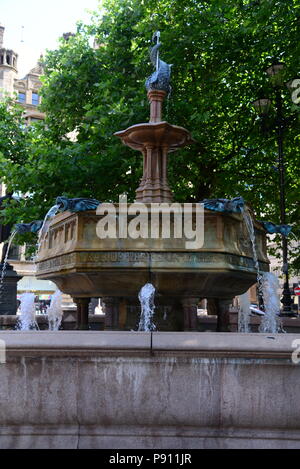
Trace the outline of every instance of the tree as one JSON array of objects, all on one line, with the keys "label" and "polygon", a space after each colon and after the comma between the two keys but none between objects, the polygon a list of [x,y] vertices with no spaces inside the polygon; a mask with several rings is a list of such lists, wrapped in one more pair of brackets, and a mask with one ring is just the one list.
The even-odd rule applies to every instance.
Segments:
[{"label": "tree", "polygon": [[[7,96],[0,103],[0,164],[4,166],[1,175],[1,182],[5,184],[6,188],[6,192],[14,191],[15,185],[15,181],[10,182],[11,168],[22,168],[28,159],[28,137],[26,128],[24,124],[23,115],[23,108],[17,104],[13,99]],[[15,221],[18,217],[18,215],[23,216],[25,204],[25,198],[22,204],[22,209],[15,201],[10,201],[8,206],[4,201],[0,211],[0,224],[8,224]],[[21,170],[18,175],[21,177]]]},{"label": "tree", "polygon": [[[48,52],[45,62],[45,73],[43,91],[43,109],[47,115],[45,125],[32,132],[32,149],[28,160],[30,168],[21,182],[15,169],[3,162],[0,167],[15,188],[26,187],[32,194],[32,200],[44,213],[56,196],[63,193],[70,196],[92,196],[104,200],[116,200],[119,194],[126,191],[132,200],[141,174],[142,159],[140,154],[121,145],[112,133],[130,125],[148,120],[149,113],[144,82],[152,70],[149,63],[148,52],[153,31],[160,30],[163,44],[161,53],[164,60],[172,64],[172,94],[165,107],[165,118],[172,123],[188,128],[196,141],[194,145],[170,156],[169,179],[177,201],[198,201],[204,198],[243,196],[253,208],[257,217],[279,222],[279,203],[276,140],[270,122],[268,134],[262,137],[259,122],[250,104],[257,96],[260,89],[271,90],[271,85],[264,71],[274,58],[285,60],[287,78],[298,74],[300,7],[298,0],[281,1],[277,0],[216,0],[212,1],[182,0],[104,0],[105,14],[96,13],[91,25],[79,25],[77,34],[67,40],[62,39],[58,50]],[[299,105],[293,104],[287,88],[285,92],[287,115],[292,122],[285,134],[285,151],[287,178],[287,204],[289,221],[299,239],[300,233],[296,224],[299,219]],[[77,142],[70,142],[65,135],[75,129],[77,133]],[[98,46],[95,50],[90,45],[91,38],[95,38]]]},{"label": "tree", "polygon": [[26,147],[26,133],[22,113],[23,115],[23,110],[21,106],[17,105],[13,99],[9,97],[5,97],[0,103],[0,152],[3,158],[12,162],[19,163],[26,161],[27,156]]}]

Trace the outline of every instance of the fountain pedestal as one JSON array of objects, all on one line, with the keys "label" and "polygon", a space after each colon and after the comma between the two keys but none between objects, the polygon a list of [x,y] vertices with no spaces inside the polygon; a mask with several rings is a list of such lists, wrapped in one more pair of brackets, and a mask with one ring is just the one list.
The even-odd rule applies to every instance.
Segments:
[{"label": "fountain pedestal", "polygon": [[[6,264],[2,287],[0,289],[0,315],[16,315],[17,307],[17,285],[18,281],[23,277],[17,274],[17,273],[10,264]],[[0,264],[0,270],[1,272],[4,264]]]},{"label": "fountain pedestal", "polygon": [[74,302],[77,306],[77,323],[76,328],[79,330],[88,330],[89,326],[88,323],[89,305],[90,301],[90,297],[73,297]]},{"label": "fountain pedestal", "polygon": [[167,92],[160,90],[150,90],[147,95],[150,103],[150,119],[149,123],[143,123],[134,125],[122,131],[116,132],[114,135],[120,138],[123,143],[133,149],[138,150],[143,154],[143,174],[140,185],[136,191],[136,201],[146,203],[156,202],[160,203],[165,202],[172,202],[173,198],[168,182],[167,171],[167,162],[168,154],[194,142],[193,141],[190,132],[182,127],[172,125],[162,120],[162,104]]},{"label": "fountain pedestal", "polygon": [[182,300],[183,314],[183,325],[184,331],[197,331],[197,306],[199,302],[199,298],[185,298]]},{"label": "fountain pedestal", "polygon": [[[108,330],[118,330],[120,326],[119,325],[119,298],[109,297],[103,297],[102,300],[104,305],[105,317],[105,329]],[[126,324],[126,320],[125,318],[125,322]]]}]

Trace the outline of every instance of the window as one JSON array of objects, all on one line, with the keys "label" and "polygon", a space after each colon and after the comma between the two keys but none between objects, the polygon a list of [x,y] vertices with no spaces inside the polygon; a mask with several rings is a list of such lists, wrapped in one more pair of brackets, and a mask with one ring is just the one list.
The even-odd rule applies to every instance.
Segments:
[{"label": "window", "polygon": [[18,96],[18,100],[20,103],[24,103],[25,105],[26,97],[25,93],[21,92],[19,92]]},{"label": "window", "polygon": [[37,106],[39,103],[39,95],[37,93],[33,92],[32,93],[32,105],[33,105]]}]

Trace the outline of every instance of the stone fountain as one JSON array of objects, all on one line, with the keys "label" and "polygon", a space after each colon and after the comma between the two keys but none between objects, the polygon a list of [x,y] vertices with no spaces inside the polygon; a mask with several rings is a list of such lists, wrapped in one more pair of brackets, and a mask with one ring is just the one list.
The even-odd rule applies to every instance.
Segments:
[{"label": "stone fountain", "polygon": [[[148,305],[153,310],[153,284],[156,289],[155,306],[156,330],[147,332],[109,331],[0,331],[0,448],[123,449],[173,449],[180,450],[229,448],[300,448],[300,408],[298,390],[300,367],[299,334],[165,332],[161,330],[195,330],[197,300],[205,297],[215,302],[219,317],[218,330],[227,330],[228,305],[233,296],[245,292],[256,280],[257,263],[262,272],[268,269],[264,228],[254,220],[258,261],[254,260],[253,251],[242,213],[233,209],[233,202],[205,201],[204,243],[201,247],[187,248],[184,237],[131,238],[123,235],[133,219],[131,212],[124,224],[124,202],[114,208],[111,219],[124,227],[118,237],[101,239],[97,234],[108,204],[100,204],[97,210],[98,201],[59,198],[58,203],[64,210],[53,218],[41,241],[38,263],[38,277],[55,281],[61,291],[71,294],[78,306],[78,323],[81,328],[87,327],[87,308],[90,297],[102,296],[106,307],[106,329],[127,329],[138,320],[137,296],[143,285],[148,291]],[[150,77],[148,94],[151,105],[150,122],[133,126],[116,134],[124,143],[142,152],[144,160],[143,178],[137,193],[137,206],[148,209],[150,203],[170,203],[173,197],[167,181],[167,155],[193,141],[188,131],[162,121],[161,111],[169,69],[155,57],[156,44],[151,57],[163,74]],[[197,215],[197,206],[192,206],[191,213],[194,222]],[[35,230],[35,226],[30,225],[18,229]]]},{"label": "stone fountain", "polygon": [[[227,331],[229,307],[233,298],[243,293],[256,282],[256,271],[251,243],[241,213],[228,213],[204,210],[204,243],[201,247],[187,249],[185,236],[179,238],[174,235],[174,219],[171,219],[170,237],[166,239],[161,236],[135,239],[121,235],[114,238],[100,239],[97,235],[97,224],[104,218],[105,204],[100,209],[76,212],[64,211],[53,218],[46,234],[41,241],[37,266],[37,278],[54,281],[62,292],[69,294],[77,305],[79,328],[88,328],[88,305],[91,297],[101,297],[105,306],[106,318],[105,329],[110,330],[129,330],[137,326],[139,313],[138,292],[145,283],[150,282],[156,287],[156,310],[155,321],[159,330],[196,330],[197,306],[200,299],[205,298],[212,300],[217,308],[219,331]],[[143,175],[139,186],[136,191],[136,210],[149,209],[151,205],[158,212],[163,212],[165,207],[173,202],[173,195],[168,183],[167,170],[167,157],[176,158],[176,150],[193,143],[190,131],[162,120],[162,107],[164,99],[169,91],[170,66],[157,57],[161,42],[157,42],[152,49],[150,56],[157,69],[148,79],[146,84],[150,106],[150,122],[137,124],[114,134],[127,146],[142,153],[143,161]],[[254,222],[260,271],[268,270],[265,231],[261,224]],[[115,204],[115,217],[119,223],[127,207],[126,203]],[[196,220],[196,203],[190,209],[194,225]],[[126,232],[133,215],[128,214]],[[185,204],[176,204],[183,209]]]}]

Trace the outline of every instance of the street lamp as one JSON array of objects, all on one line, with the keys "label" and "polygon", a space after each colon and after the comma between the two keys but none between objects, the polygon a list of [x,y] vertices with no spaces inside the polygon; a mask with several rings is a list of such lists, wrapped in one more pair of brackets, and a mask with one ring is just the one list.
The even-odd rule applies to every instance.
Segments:
[{"label": "street lamp", "polygon": [[266,116],[268,113],[271,107],[271,103],[272,103],[270,99],[263,97],[262,97],[252,102],[252,104],[255,109],[260,117]]},{"label": "street lamp", "polygon": [[[283,146],[284,131],[286,122],[283,113],[283,101],[281,91],[281,89],[284,83],[284,64],[281,62],[275,62],[265,70],[270,77],[274,88],[275,94],[276,128],[276,132],[278,152],[279,187],[280,189],[280,224],[285,225],[286,223],[286,208],[285,185],[285,168]],[[288,248],[287,237],[282,234],[282,252],[283,262],[282,271],[284,275],[284,282],[281,302],[283,305],[283,314],[288,316],[293,315],[292,310],[293,299],[292,301],[289,285],[288,258]],[[265,117],[271,106],[271,100],[265,97],[257,100],[252,103],[257,112],[261,117]]]}]

